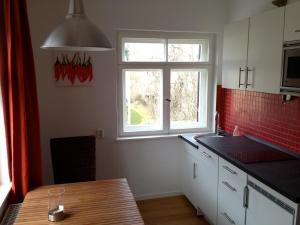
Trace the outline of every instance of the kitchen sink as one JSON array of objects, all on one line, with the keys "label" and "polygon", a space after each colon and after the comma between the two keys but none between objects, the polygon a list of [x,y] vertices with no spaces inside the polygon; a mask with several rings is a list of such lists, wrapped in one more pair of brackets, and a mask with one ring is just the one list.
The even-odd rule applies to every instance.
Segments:
[{"label": "kitchen sink", "polygon": [[209,133],[207,134],[203,134],[195,135],[193,138],[196,140],[198,140],[198,138],[205,137],[210,137],[221,138],[227,136],[227,134],[223,133],[218,134],[214,133]]}]

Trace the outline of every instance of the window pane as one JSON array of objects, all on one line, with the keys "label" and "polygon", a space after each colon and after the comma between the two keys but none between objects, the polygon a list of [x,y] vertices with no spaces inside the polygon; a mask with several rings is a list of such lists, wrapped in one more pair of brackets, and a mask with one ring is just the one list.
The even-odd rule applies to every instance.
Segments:
[{"label": "window pane", "polygon": [[164,39],[141,38],[124,38],[123,41],[123,46],[122,61],[129,62],[161,62],[166,61],[166,57],[165,48],[166,44]]},{"label": "window pane", "polygon": [[162,83],[163,85],[162,76],[162,70],[124,70],[124,76],[125,98],[123,103],[124,113],[123,111],[124,119],[124,131],[127,132],[144,131],[148,131],[161,130],[163,126],[162,123],[162,104],[163,92]]},{"label": "window pane", "polygon": [[171,129],[203,128],[207,127],[207,70],[202,69],[200,70],[171,70],[171,88],[170,119],[170,123]]},{"label": "window pane", "polygon": [[208,62],[209,60],[209,40],[202,39],[196,40],[198,39],[169,39],[168,42],[168,61],[171,62]]},{"label": "window pane", "polygon": [[[6,140],[5,127],[4,114],[3,110],[2,95],[0,91],[0,185],[6,185],[10,183],[10,180],[8,166],[7,147]],[[1,193],[1,189],[0,187],[0,191]],[[1,205],[1,201],[0,203]]]}]

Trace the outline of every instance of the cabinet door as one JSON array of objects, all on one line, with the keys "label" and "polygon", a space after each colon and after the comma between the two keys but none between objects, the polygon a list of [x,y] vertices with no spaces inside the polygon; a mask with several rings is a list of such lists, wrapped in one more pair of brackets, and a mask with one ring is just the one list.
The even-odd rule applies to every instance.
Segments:
[{"label": "cabinet door", "polygon": [[297,3],[289,4],[286,6],[285,19],[285,26],[284,41],[293,41],[300,40],[300,2],[295,2]]},{"label": "cabinet door", "polygon": [[193,162],[186,149],[185,149],[183,154],[182,161],[182,188],[184,195],[188,198],[191,203],[193,199],[192,181],[193,183],[193,172],[194,168],[193,167]]},{"label": "cabinet door", "polygon": [[208,219],[211,224],[216,224],[217,216],[217,203],[218,181],[218,156],[207,149],[205,147],[199,146],[199,154],[201,154],[200,160],[199,160],[197,174],[198,178],[197,183],[198,181],[198,205],[207,219]]},{"label": "cabinet door", "polygon": [[247,62],[248,35],[249,19],[245,19],[225,26],[224,32],[223,53],[223,58],[222,81],[222,85],[224,88],[237,89],[245,89],[245,69]]},{"label": "cabinet door", "polygon": [[182,153],[181,168],[181,181],[182,191],[187,198],[190,198],[188,197],[190,194],[190,186],[189,184],[191,179],[190,176],[188,157],[187,158],[188,154],[185,149],[184,149]]},{"label": "cabinet door", "polygon": [[[270,191],[269,188],[262,187],[262,185],[254,181],[252,182],[253,186],[248,185],[249,191],[249,197],[247,213],[246,220],[246,225],[294,225],[294,214],[289,211],[294,208],[286,202],[280,197],[274,191]],[[287,209],[287,206],[291,208]]]},{"label": "cabinet door", "polygon": [[198,205],[198,193],[199,191],[197,186],[198,172],[198,167],[199,163],[198,162],[197,157],[195,157],[195,152],[198,150],[188,144],[185,144],[182,160],[182,176],[181,174],[182,180],[181,178],[182,186],[182,190],[184,194],[194,206],[196,209]]},{"label": "cabinet door", "polygon": [[246,89],[262,92],[273,93],[280,93],[280,86],[282,63],[283,40],[284,18],[284,8],[282,7],[255,16],[250,19],[249,48],[248,49],[248,66],[249,70],[248,75]]}]

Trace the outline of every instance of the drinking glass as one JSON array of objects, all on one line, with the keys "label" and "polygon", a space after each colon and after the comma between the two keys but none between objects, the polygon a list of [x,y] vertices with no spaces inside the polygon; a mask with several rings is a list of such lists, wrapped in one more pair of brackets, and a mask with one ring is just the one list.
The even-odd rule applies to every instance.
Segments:
[{"label": "drinking glass", "polygon": [[53,188],[48,190],[48,220],[51,221],[58,221],[63,219],[64,215],[64,204],[63,199],[65,191],[65,189],[63,188]]}]

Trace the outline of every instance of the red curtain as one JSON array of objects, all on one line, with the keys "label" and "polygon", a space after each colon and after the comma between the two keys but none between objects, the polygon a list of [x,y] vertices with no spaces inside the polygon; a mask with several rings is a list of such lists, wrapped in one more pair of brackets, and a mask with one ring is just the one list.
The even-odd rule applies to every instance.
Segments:
[{"label": "red curtain", "polygon": [[26,0],[0,0],[0,74],[4,116],[6,129],[9,170],[12,183],[12,196],[14,202],[19,202],[23,200],[27,192],[34,187],[42,184],[42,175],[41,152],[40,141],[39,118],[37,95],[33,55],[27,12]]}]

